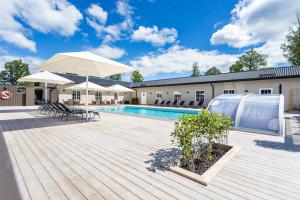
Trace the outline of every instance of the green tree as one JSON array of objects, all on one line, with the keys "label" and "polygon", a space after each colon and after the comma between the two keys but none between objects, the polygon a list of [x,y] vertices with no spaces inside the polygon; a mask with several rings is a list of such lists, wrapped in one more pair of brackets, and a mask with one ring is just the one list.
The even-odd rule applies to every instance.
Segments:
[{"label": "green tree", "polygon": [[233,64],[230,68],[230,72],[235,72],[244,71],[255,70],[259,68],[263,68],[266,67],[267,63],[266,56],[262,55],[257,52],[252,48],[252,49],[248,51],[243,55],[239,57],[235,64]]},{"label": "green tree", "polygon": [[298,24],[297,25],[295,28],[290,27],[289,30],[289,31],[284,42],[281,46],[282,51],[283,49],[283,54],[288,60],[288,61],[294,65],[300,65],[300,19],[298,15],[297,20]]},{"label": "green tree", "polygon": [[192,67],[192,73],[191,77],[196,77],[200,76],[200,70],[198,65],[196,64],[198,63],[194,63]]},{"label": "green tree", "polygon": [[113,75],[109,77],[110,79],[115,80],[121,81],[122,79],[122,78],[121,74],[116,74],[114,75]]},{"label": "green tree", "polygon": [[222,72],[216,67],[212,67],[206,71],[206,75],[214,75],[219,74]]},{"label": "green tree", "polygon": [[240,63],[242,62],[237,61],[236,63],[232,64],[229,68],[230,72],[240,72],[245,70],[242,68],[244,68],[242,64]]},{"label": "green tree", "polygon": [[134,82],[142,82],[144,79],[141,73],[137,70],[133,72],[132,71],[131,77],[131,81]]},{"label": "green tree", "polygon": [[23,62],[20,58],[19,60],[15,60],[6,62],[4,65],[4,70],[0,72],[0,81],[6,83],[15,84],[13,85],[19,84],[17,80],[22,77],[25,76],[30,75],[29,67],[28,64],[24,63]]}]

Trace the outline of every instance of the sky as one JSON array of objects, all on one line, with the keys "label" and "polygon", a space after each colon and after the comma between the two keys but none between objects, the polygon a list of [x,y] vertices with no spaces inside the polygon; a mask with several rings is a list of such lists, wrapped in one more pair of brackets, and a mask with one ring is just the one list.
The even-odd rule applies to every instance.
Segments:
[{"label": "sky", "polygon": [[[20,58],[30,65],[31,73],[37,72],[37,65],[56,53],[61,52],[89,51],[118,61],[140,70],[146,80],[151,80],[176,77],[190,76],[193,63],[197,62],[202,73],[212,66],[220,68],[222,72],[227,72],[229,67],[242,54],[252,48],[267,57],[268,66],[273,67],[289,65],[280,48],[289,27],[294,26],[296,22],[296,16],[300,14],[300,4],[299,0],[152,0],[40,0],[1,0],[0,13],[0,69],[6,61]],[[122,79],[128,80],[130,76],[125,74]]]}]

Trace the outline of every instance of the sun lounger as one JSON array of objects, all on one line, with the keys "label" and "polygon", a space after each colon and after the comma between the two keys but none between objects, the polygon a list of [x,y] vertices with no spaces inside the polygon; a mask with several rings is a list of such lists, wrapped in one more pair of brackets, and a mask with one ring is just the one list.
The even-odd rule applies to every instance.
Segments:
[{"label": "sun lounger", "polygon": [[187,107],[193,107],[194,105],[194,101],[190,101],[188,105],[184,106]]},{"label": "sun lounger", "polygon": [[155,100],[154,104],[155,106],[158,105],[159,100]]},{"label": "sun lounger", "polygon": [[177,106],[178,101],[176,99],[172,104],[172,106]]},{"label": "sun lounger", "polygon": [[202,107],[204,102],[204,99],[201,99],[198,103],[197,101],[195,107]]},{"label": "sun lounger", "polygon": [[165,105],[166,106],[170,106],[171,105],[171,101],[167,101]]},{"label": "sun lounger", "polygon": [[160,106],[164,106],[164,105],[166,101],[164,99],[160,104]]},{"label": "sun lounger", "polygon": [[185,101],[181,101],[179,104],[179,106],[184,106]]}]

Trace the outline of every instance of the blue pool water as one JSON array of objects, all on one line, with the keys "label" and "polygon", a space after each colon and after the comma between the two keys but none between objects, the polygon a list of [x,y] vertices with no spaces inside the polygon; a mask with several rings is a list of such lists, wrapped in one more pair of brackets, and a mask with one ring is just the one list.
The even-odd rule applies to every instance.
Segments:
[{"label": "blue pool water", "polygon": [[162,118],[169,119],[173,119],[177,120],[178,119],[180,115],[189,114],[198,114],[198,111],[190,110],[177,109],[159,108],[142,107],[126,106],[105,106],[103,107],[99,107],[96,109],[100,110],[113,112],[122,113],[126,113],[130,114],[146,116]]}]

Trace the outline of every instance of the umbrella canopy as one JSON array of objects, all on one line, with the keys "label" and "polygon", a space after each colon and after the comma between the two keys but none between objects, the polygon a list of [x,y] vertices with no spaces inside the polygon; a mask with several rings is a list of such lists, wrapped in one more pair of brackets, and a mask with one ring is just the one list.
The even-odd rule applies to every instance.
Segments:
[{"label": "umbrella canopy", "polygon": [[20,82],[40,82],[44,83],[59,84],[63,85],[64,84],[70,83],[74,82],[70,80],[55,74],[47,71],[43,71],[45,72],[40,72],[26,76],[23,77],[17,80]]},{"label": "umbrella canopy", "polygon": [[106,88],[107,91],[120,92],[135,92],[135,91],[131,89],[118,84],[111,86]]},{"label": "umbrella canopy", "polygon": [[26,76],[23,77],[17,80],[20,82],[38,82],[45,83],[45,100],[47,100],[47,85],[48,83],[53,84],[58,84],[62,85],[65,84],[72,83],[74,82],[70,80],[55,74],[47,71],[42,71],[44,72],[40,72]]},{"label": "umbrella canopy", "polygon": [[[88,82],[88,90],[101,91],[106,91],[108,90],[104,87],[91,82]],[[77,84],[66,88],[68,90],[85,90],[86,88],[86,82],[82,82],[84,83]]]},{"label": "umbrella canopy", "polygon": [[46,70],[54,72],[64,72],[77,74],[86,76],[86,75],[102,77],[106,77],[112,75],[129,72],[134,71],[135,69],[126,65],[117,62],[107,58],[94,54],[90,52],[71,52],[67,53],[58,53],[53,56],[49,59],[42,63],[39,67],[42,70]]},{"label": "umbrella canopy", "polygon": [[[39,65],[40,70],[46,70],[54,72],[63,72],[72,73],[80,75],[86,75],[86,113],[88,113],[88,81],[88,76],[92,76],[105,77],[113,75],[122,73],[131,72],[135,70],[134,68],[128,66],[106,58],[97,55],[90,52],[71,52],[67,53],[58,53],[53,56],[46,61]],[[88,119],[88,114],[87,115],[87,121]]]}]

